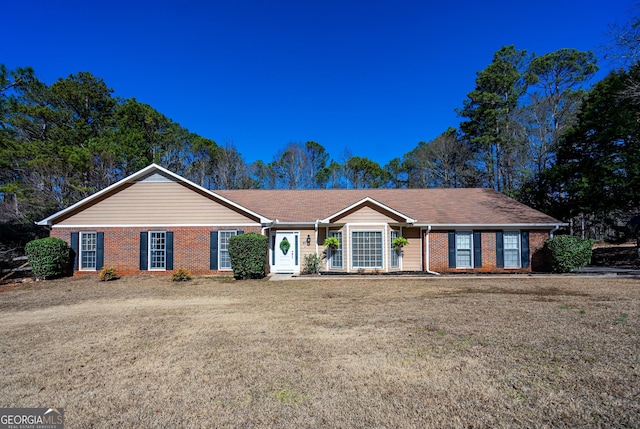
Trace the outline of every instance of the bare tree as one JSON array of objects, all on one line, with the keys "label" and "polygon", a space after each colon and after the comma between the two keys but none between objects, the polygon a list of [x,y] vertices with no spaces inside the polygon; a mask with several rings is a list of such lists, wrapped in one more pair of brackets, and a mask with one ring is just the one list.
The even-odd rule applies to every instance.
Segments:
[{"label": "bare tree", "polygon": [[223,147],[221,147],[214,162],[213,175],[213,189],[246,189],[251,187],[251,181],[248,173],[248,169],[240,154],[231,141]]}]

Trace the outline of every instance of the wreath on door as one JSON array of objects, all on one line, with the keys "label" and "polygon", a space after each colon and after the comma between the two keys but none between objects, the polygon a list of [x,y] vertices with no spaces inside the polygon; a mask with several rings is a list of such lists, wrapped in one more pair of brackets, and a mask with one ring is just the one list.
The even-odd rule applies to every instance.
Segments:
[{"label": "wreath on door", "polygon": [[286,255],[291,246],[287,238],[285,237],[284,237],[279,246],[284,255]]}]

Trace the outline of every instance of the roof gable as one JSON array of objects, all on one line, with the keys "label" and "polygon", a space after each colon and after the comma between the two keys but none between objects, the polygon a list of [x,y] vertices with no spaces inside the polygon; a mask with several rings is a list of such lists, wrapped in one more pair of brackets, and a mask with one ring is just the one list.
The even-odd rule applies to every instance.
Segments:
[{"label": "roof gable", "polygon": [[258,214],[224,197],[206,189],[156,164],[151,164],[143,169],[80,201],[38,222],[37,225],[52,225],[77,214],[111,197],[119,192],[124,190],[137,184],[173,184],[180,185],[191,192],[195,192],[206,197],[217,201],[227,206],[248,216],[255,218],[257,222],[263,223],[270,221]]},{"label": "roof gable", "polygon": [[257,218],[214,198],[209,195],[190,188],[186,184],[175,181],[152,181],[142,180],[124,186],[107,196],[84,206],[78,210],[62,216],[55,222],[59,226],[149,226],[158,227],[182,225],[243,225],[260,223]]},{"label": "roof gable", "polygon": [[[338,222],[359,211],[363,211],[366,207],[373,209],[376,213],[396,222],[414,223],[415,219],[405,215],[369,197],[365,197],[365,198],[338,211],[321,220],[321,223],[331,223]],[[364,216],[370,216],[371,211],[369,211]]]}]

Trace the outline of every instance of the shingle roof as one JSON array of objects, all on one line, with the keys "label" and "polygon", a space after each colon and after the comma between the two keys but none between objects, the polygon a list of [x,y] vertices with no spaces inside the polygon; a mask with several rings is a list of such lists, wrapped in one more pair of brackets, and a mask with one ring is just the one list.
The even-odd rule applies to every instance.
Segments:
[{"label": "shingle roof", "polygon": [[414,219],[420,224],[443,225],[483,225],[536,224],[555,225],[561,222],[493,190],[477,188],[462,188],[460,189],[368,189],[350,190],[221,190],[213,192],[265,217],[283,222],[314,222],[319,219],[324,219],[368,197],[405,215]]},{"label": "shingle roof", "polygon": [[186,179],[155,164],[151,164],[143,169],[112,185],[36,223],[40,225],[52,225],[61,216],[74,210],[78,210],[136,180],[158,171],[175,180],[184,182],[193,188],[213,198],[221,198],[228,204],[259,218],[262,223],[277,220],[281,222],[313,223],[319,220],[326,219],[363,200],[370,199],[396,212],[401,214],[415,223],[434,226],[439,225],[532,225],[551,226],[563,223],[493,190],[477,188],[447,189],[369,189],[347,190],[227,190],[209,191]]}]

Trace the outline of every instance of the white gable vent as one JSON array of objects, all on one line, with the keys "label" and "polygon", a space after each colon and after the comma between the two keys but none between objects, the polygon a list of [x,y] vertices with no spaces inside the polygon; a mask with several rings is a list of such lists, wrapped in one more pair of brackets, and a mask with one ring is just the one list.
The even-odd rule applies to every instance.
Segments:
[{"label": "white gable vent", "polygon": [[158,172],[154,172],[154,173],[148,175],[137,180],[137,182],[163,183],[164,182],[175,182],[176,180],[170,177],[164,175]]}]

